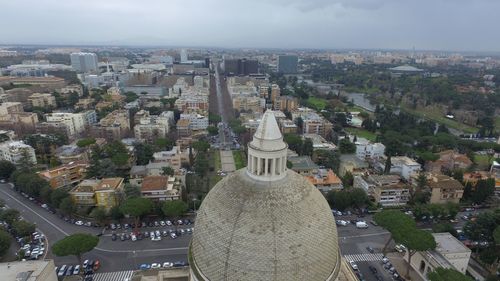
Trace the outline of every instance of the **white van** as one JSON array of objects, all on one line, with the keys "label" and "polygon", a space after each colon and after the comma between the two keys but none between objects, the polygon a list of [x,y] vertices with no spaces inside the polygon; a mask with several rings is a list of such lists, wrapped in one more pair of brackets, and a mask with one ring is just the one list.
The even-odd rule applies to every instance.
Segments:
[{"label": "white van", "polygon": [[360,222],[356,222],[356,227],[361,229],[362,228],[368,228],[368,224],[366,222],[362,221]]}]

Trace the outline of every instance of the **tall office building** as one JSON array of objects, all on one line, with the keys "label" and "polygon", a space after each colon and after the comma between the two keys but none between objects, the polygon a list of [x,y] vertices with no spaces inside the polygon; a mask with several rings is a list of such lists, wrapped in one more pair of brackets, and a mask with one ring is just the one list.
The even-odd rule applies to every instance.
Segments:
[{"label": "tall office building", "polygon": [[91,72],[96,73],[98,70],[98,59],[96,54],[94,53],[88,53],[80,52],[78,53],[72,53],[70,56],[71,61],[71,65],[74,70],[78,72],[85,73]]},{"label": "tall office building", "polygon": [[257,74],[258,72],[258,61],[256,60],[248,59],[242,58],[244,59],[224,59],[224,72],[228,75],[244,75]]},{"label": "tall office building", "polygon": [[187,62],[188,60],[188,55],[186,49],[182,49],[180,53],[180,56],[181,62]]},{"label": "tall office building", "polygon": [[299,56],[293,55],[280,55],[278,58],[278,72],[282,73],[287,74],[297,73],[298,57]]}]

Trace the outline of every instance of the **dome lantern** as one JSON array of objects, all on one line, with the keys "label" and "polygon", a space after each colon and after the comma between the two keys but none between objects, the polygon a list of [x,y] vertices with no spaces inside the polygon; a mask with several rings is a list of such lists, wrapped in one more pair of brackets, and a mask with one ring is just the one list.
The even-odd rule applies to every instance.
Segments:
[{"label": "dome lantern", "polygon": [[253,137],[253,139],[248,145],[248,157],[247,174],[252,178],[261,181],[273,181],[283,179],[286,175],[287,169],[286,165],[287,159],[287,145],[284,141],[273,112],[271,110],[267,110],[264,114],[260,123]]}]

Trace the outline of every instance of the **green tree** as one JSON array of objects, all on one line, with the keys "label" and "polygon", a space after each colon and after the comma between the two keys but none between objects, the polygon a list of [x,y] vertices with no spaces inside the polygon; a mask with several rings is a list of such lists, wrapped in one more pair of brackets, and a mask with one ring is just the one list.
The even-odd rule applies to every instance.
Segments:
[{"label": "green tree", "polygon": [[206,153],[210,147],[210,144],[208,142],[204,141],[197,141],[192,144],[192,146],[196,151],[198,154],[202,153]]},{"label": "green tree", "polygon": [[124,192],[125,196],[127,199],[132,198],[136,198],[141,196],[141,193],[139,188],[130,184],[126,183],[124,187]]},{"label": "green tree", "polygon": [[218,127],[214,126],[209,126],[208,125],[207,130],[209,134],[209,135],[213,136],[218,135],[219,131]]},{"label": "green tree", "polygon": [[359,188],[355,188],[349,192],[349,195],[351,203],[353,207],[360,208],[366,205],[369,200],[367,194],[363,189]]},{"label": "green tree", "polygon": [[152,146],[148,144],[139,143],[135,143],[134,145],[136,160],[137,165],[147,165],[153,158],[153,156],[154,150]]},{"label": "green tree", "polygon": [[123,218],[123,214],[119,206],[115,206],[111,208],[109,212],[110,216],[113,220],[118,221]]},{"label": "green tree", "polygon": [[433,271],[427,274],[430,281],[473,281],[473,279],[462,273],[453,269],[447,269],[440,267],[438,267]]},{"label": "green tree", "polygon": [[398,238],[398,242],[406,246],[408,250],[408,262],[406,271],[406,275],[408,278],[410,269],[411,259],[416,252],[421,251],[433,250],[436,246],[436,243],[434,237],[430,232],[423,230],[415,228],[410,228],[408,229],[404,229],[402,237]]},{"label": "green tree", "polygon": [[216,114],[210,113],[209,112],[209,116],[208,118],[210,123],[212,124],[216,124],[222,121],[221,116]]},{"label": "green tree", "polygon": [[66,237],[60,240],[53,244],[52,248],[52,252],[57,256],[68,256],[72,255],[77,257],[79,264],[82,265],[82,254],[83,254],[92,250],[96,247],[99,241],[98,237],[90,234],[78,233]]},{"label": "green tree", "polygon": [[174,144],[174,143],[172,140],[164,138],[159,138],[154,141],[154,145],[156,146],[158,151],[169,150],[171,150]]},{"label": "green tree", "polygon": [[495,245],[499,246],[500,244],[500,225],[496,227],[493,233],[493,236],[492,234],[495,244]]},{"label": "green tree", "polygon": [[34,232],[35,232],[36,227],[35,224],[28,222],[24,220],[17,220],[19,221],[15,221],[12,225],[13,229],[17,234],[18,236],[23,237],[27,236]]},{"label": "green tree", "polygon": [[134,217],[136,227],[139,225],[141,216],[145,215],[149,213],[153,210],[153,204],[151,200],[144,198],[139,198],[141,197],[137,198],[130,198],[125,200],[120,207],[120,209],[122,213]]},{"label": "green tree", "polygon": [[77,141],[77,146],[80,147],[86,147],[92,145],[96,143],[96,140],[93,138],[83,138],[85,139],[81,139]]},{"label": "green tree", "polygon": [[62,188],[57,188],[59,189],[55,189],[50,195],[50,205],[56,208],[58,208],[62,201],[64,199],[69,197],[69,194],[67,190]]},{"label": "green tree", "polygon": [[438,233],[447,232],[451,234],[456,237],[458,236],[458,234],[455,228],[449,223],[437,223],[432,225],[432,230],[434,233]]},{"label": "green tree", "polygon": [[391,159],[391,155],[388,155],[386,159],[384,170],[384,174],[389,174],[392,166]]},{"label": "green tree", "polygon": [[70,197],[67,197],[63,199],[62,198],[61,202],[58,207],[61,212],[66,215],[70,215],[70,217],[75,210],[75,207],[73,202]]},{"label": "green tree", "polygon": [[19,211],[18,211],[14,209],[9,209],[2,211],[0,214],[0,219],[4,221],[10,225],[12,225],[14,221],[16,221],[19,219],[20,215]]},{"label": "green tree", "polygon": [[349,187],[353,186],[353,182],[354,178],[351,172],[346,172],[342,178],[341,179],[344,187]]},{"label": "green tree", "polygon": [[328,192],[326,198],[332,208],[342,211],[350,207],[351,206],[350,197],[348,193],[348,192],[341,190],[339,191],[333,190]]},{"label": "green tree", "polygon": [[12,163],[6,160],[0,160],[0,178],[8,179],[16,169],[16,166]]},{"label": "green tree", "polygon": [[179,217],[181,216],[187,211],[188,207],[186,203],[180,200],[172,200],[174,201],[169,201],[165,202],[162,206],[162,211],[165,216],[170,217]]},{"label": "green tree", "polygon": [[284,140],[288,145],[289,148],[294,151],[301,155],[302,155],[303,141],[301,137],[296,134],[284,134]]},{"label": "green tree", "polygon": [[204,177],[206,176],[208,172],[209,166],[208,160],[205,153],[198,153],[196,157],[194,167],[194,169],[197,175],[203,178]]},{"label": "green tree", "polygon": [[345,138],[339,141],[339,151],[343,154],[351,154],[356,152],[356,145],[346,138]]},{"label": "green tree", "polygon": [[0,229],[0,257],[3,257],[10,247],[11,243],[11,235],[5,231]]},{"label": "green tree", "polygon": [[493,234],[497,226],[500,225],[500,210],[498,209],[494,211],[483,212],[478,215],[475,221],[468,221],[463,228],[465,235],[474,241],[484,241],[493,242],[494,240]]},{"label": "green tree", "polygon": [[413,219],[398,210],[383,210],[382,212],[375,214],[374,218],[375,222],[381,226],[389,231],[390,236],[385,245],[383,249],[384,256],[386,254],[387,248],[389,244],[393,239],[397,242],[401,239],[404,234],[404,230],[416,228],[416,225]]},{"label": "green tree", "polygon": [[302,155],[312,156],[313,152],[313,143],[311,139],[307,138],[306,138],[303,143],[302,150]]},{"label": "green tree", "polygon": [[167,167],[163,167],[162,170],[162,174],[168,176],[173,176],[175,174],[175,170],[172,167],[168,166]]},{"label": "green tree", "polygon": [[90,215],[93,219],[102,224],[106,221],[107,215],[106,209],[105,209],[102,207],[96,207],[91,211]]}]

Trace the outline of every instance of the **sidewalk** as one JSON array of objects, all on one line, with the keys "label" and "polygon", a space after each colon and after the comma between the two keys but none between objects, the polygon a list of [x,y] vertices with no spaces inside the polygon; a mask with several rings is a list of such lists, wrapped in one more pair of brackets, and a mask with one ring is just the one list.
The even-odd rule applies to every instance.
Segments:
[{"label": "sidewalk", "polygon": [[410,268],[409,274],[410,274],[409,278],[405,277],[408,263],[404,260],[402,255],[398,253],[388,253],[387,256],[399,274],[408,281],[426,281],[412,268]]}]

